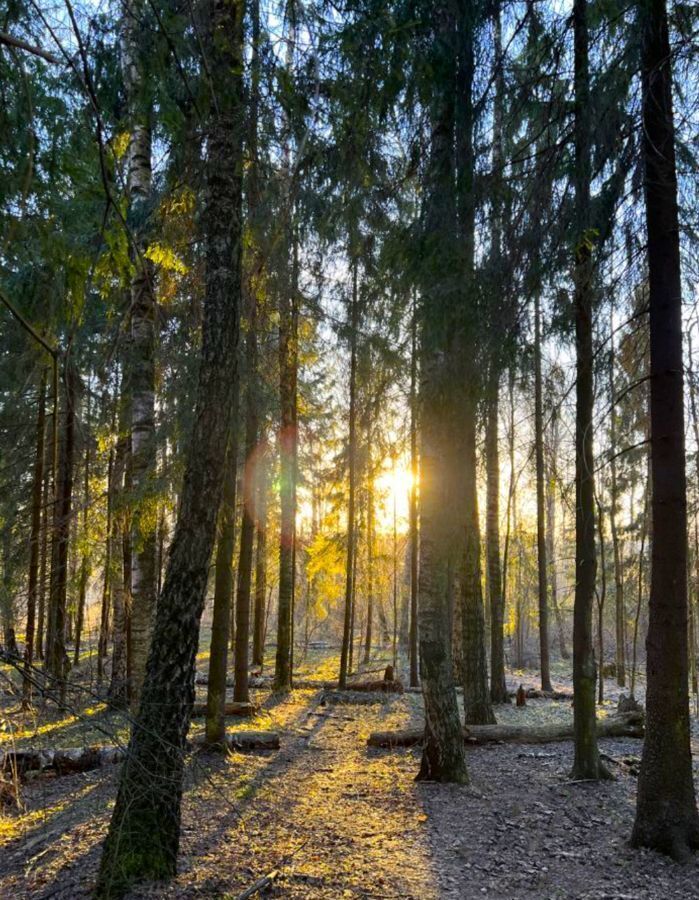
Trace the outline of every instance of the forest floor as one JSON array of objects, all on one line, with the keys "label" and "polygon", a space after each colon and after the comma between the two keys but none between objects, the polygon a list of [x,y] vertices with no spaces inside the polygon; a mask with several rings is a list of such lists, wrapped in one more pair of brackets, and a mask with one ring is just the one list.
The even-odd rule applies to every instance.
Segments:
[{"label": "forest floor", "polygon": [[[412,693],[364,698],[374,702],[323,705],[322,690],[305,689],[280,698],[259,690],[253,698],[263,707],[258,717],[229,724],[230,729],[277,730],[281,737],[281,750],[246,754],[195,754],[188,765],[179,874],[173,882],[139,889],[132,898],[233,898],[271,870],[279,873],[265,896],[296,898],[402,898],[418,900],[487,897],[521,900],[572,898],[591,900],[667,900],[699,897],[699,860],[680,867],[657,854],[629,849],[637,780],[629,761],[640,756],[641,742],[630,738],[600,741],[616,780],[602,783],[571,783],[572,744],[525,745],[507,744],[468,748],[469,787],[414,783],[420,755],[416,747],[391,751],[366,748],[368,733],[422,723],[422,696]],[[115,794],[117,766],[61,778],[42,775],[23,785],[22,810],[4,812],[0,823],[0,898],[88,898]],[[7,696],[1,720],[14,725],[3,744],[63,747],[125,739],[127,722],[95,705],[74,716],[27,718],[23,730]],[[571,720],[570,703],[531,699],[523,710],[511,705],[497,709],[498,721],[525,724]],[[534,672],[511,673],[510,684],[536,685]],[[319,679],[332,677],[334,659],[314,668]],[[699,760],[699,730],[694,722],[695,757]],[[601,714],[614,709],[615,690]],[[570,687],[563,676],[555,687]]]}]

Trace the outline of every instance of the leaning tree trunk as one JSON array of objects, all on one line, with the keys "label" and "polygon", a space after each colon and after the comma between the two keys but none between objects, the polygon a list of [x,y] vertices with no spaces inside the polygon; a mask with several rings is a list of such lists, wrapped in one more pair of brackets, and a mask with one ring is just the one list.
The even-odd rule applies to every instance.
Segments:
[{"label": "leaning tree trunk", "polygon": [[699,818],[696,805],[690,746],[687,641],[687,535],[684,421],[681,278],[670,43],[665,0],[641,0],[642,29],[643,143],[648,250],[650,328],[650,408],[652,487],[651,509],[652,523],[651,579],[647,644],[647,728],[642,757],[632,843],[665,852],[682,861],[699,843]]},{"label": "leaning tree trunk", "polygon": [[574,274],[574,303],[577,369],[576,390],[576,464],[575,468],[576,524],[576,578],[574,607],[573,666],[575,739],[573,777],[579,779],[596,779],[605,774],[599,755],[596,733],[596,710],[595,705],[596,671],[592,630],[592,619],[596,574],[593,426],[593,393],[592,296],[593,292],[592,233],[590,229],[590,187],[591,175],[590,146],[591,124],[589,89],[587,0],[574,0],[573,10],[575,57],[575,195],[577,225]]},{"label": "leaning tree trunk", "polygon": [[449,362],[450,330],[444,323],[452,319],[454,299],[444,281],[457,262],[456,213],[454,202],[454,84],[456,75],[453,13],[449,5],[437,4],[432,20],[434,31],[430,56],[433,72],[430,111],[430,156],[427,169],[424,218],[425,250],[422,261],[420,425],[421,494],[420,501],[419,598],[418,618],[422,688],[425,708],[425,736],[418,779],[462,783],[468,779],[453,672],[450,620],[451,575],[455,541],[451,491],[453,482],[449,468],[453,451],[453,367]]},{"label": "leaning tree trunk", "polygon": [[545,479],[544,456],[542,371],[541,348],[542,337],[540,303],[538,290],[535,295],[535,334],[534,347],[535,369],[535,442],[536,476],[537,534],[538,584],[539,618],[539,635],[541,682],[541,688],[545,691],[551,691],[548,617],[548,571],[546,539]]},{"label": "leaning tree trunk", "polygon": [[242,224],[241,220],[243,104],[243,4],[213,2],[207,6],[205,43],[209,73],[216,90],[216,102],[211,104],[207,125],[206,193],[204,214],[205,294],[202,346],[194,422],[186,463],[179,511],[164,584],[158,606],[142,695],[119,785],[117,799],[103,852],[96,892],[98,897],[112,897],[122,893],[132,881],[144,878],[161,879],[175,875],[179,840],[185,744],[194,697],[194,679],[199,630],[220,501],[231,412],[231,382],[235,377],[240,304]]},{"label": "leaning tree trunk", "polygon": [[130,335],[128,357],[131,422],[130,494],[133,499],[131,522],[131,570],[130,581],[131,603],[129,630],[130,684],[130,701],[133,710],[138,707],[149,649],[157,595],[156,548],[156,517],[150,507],[156,466],[155,417],[155,361],[156,307],[153,287],[154,267],[146,258],[146,228],[152,191],[151,154],[151,112],[145,76],[141,32],[144,7],[139,0],[132,0],[125,5],[122,45],[122,74],[128,107],[129,135],[126,178],[131,220],[137,223],[133,237],[133,272],[130,291]]},{"label": "leaning tree trunk", "polygon": [[40,380],[36,435],[36,445],[32,491],[30,544],[28,580],[26,634],[25,642],[22,704],[25,709],[31,705],[32,693],[35,628],[35,621],[39,584],[40,546],[41,536],[41,512],[44,477],[46,418],[46,387],[47,371],[43,367]]}]

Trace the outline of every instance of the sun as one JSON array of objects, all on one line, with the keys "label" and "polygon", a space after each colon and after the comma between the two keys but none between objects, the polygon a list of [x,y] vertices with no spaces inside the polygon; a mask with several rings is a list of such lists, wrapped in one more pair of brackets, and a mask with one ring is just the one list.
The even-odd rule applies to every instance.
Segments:
[{"label": "sun", "polygon": [[398,460],[395,465],[391,461],[387,461],[383,470],[376,478],[375,484],[379,508],[380,518],[385,525],[392,521],[395,506],[396,518],[402,523],[408,519],[410,494],[413,484],[413,479],[410,467],[404,460]]}]

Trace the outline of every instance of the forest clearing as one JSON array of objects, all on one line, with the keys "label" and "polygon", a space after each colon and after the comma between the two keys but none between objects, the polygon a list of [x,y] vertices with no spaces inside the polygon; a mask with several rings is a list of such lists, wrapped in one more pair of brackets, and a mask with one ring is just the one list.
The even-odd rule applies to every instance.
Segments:
[{"label": "forest clearing", "polygon": [[699,735],[699,3],[669,0],[8,0],[0,30],[0,899],[341,897],[650,900],[699,897],[697,777]]}]

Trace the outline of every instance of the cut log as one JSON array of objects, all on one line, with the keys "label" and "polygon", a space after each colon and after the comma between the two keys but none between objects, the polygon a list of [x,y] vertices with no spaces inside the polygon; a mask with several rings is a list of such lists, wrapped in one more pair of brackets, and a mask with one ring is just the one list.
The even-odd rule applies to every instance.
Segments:
[{"label": "cut log", "polygon": [[[464,741],[469,744],[478,745],[495,742],[507,742],[535,744],[573,740],[573,722],[563,725],[551,725],[531,726],[493,725],[471,726],[464,728]],[[644,733],[643,722],[643,715],[636,712],[623,715],[618,715],[599,720],[597,724],[597,737],[633,737],[642,738]],[[403,731],[373,732],[366,743],[373,747],[388,747],[411,746],[423,742],[424,729],[411,729]]]},{"label": "cut log", "polygon": [[[235,702],[226,702],[224,710],[224,715],[234,717],[254,717],[259,711],[259,707],[253,703]],[[192,714],[193,718],[200,718],[206,716],[207,703],[194,703]]]}]

